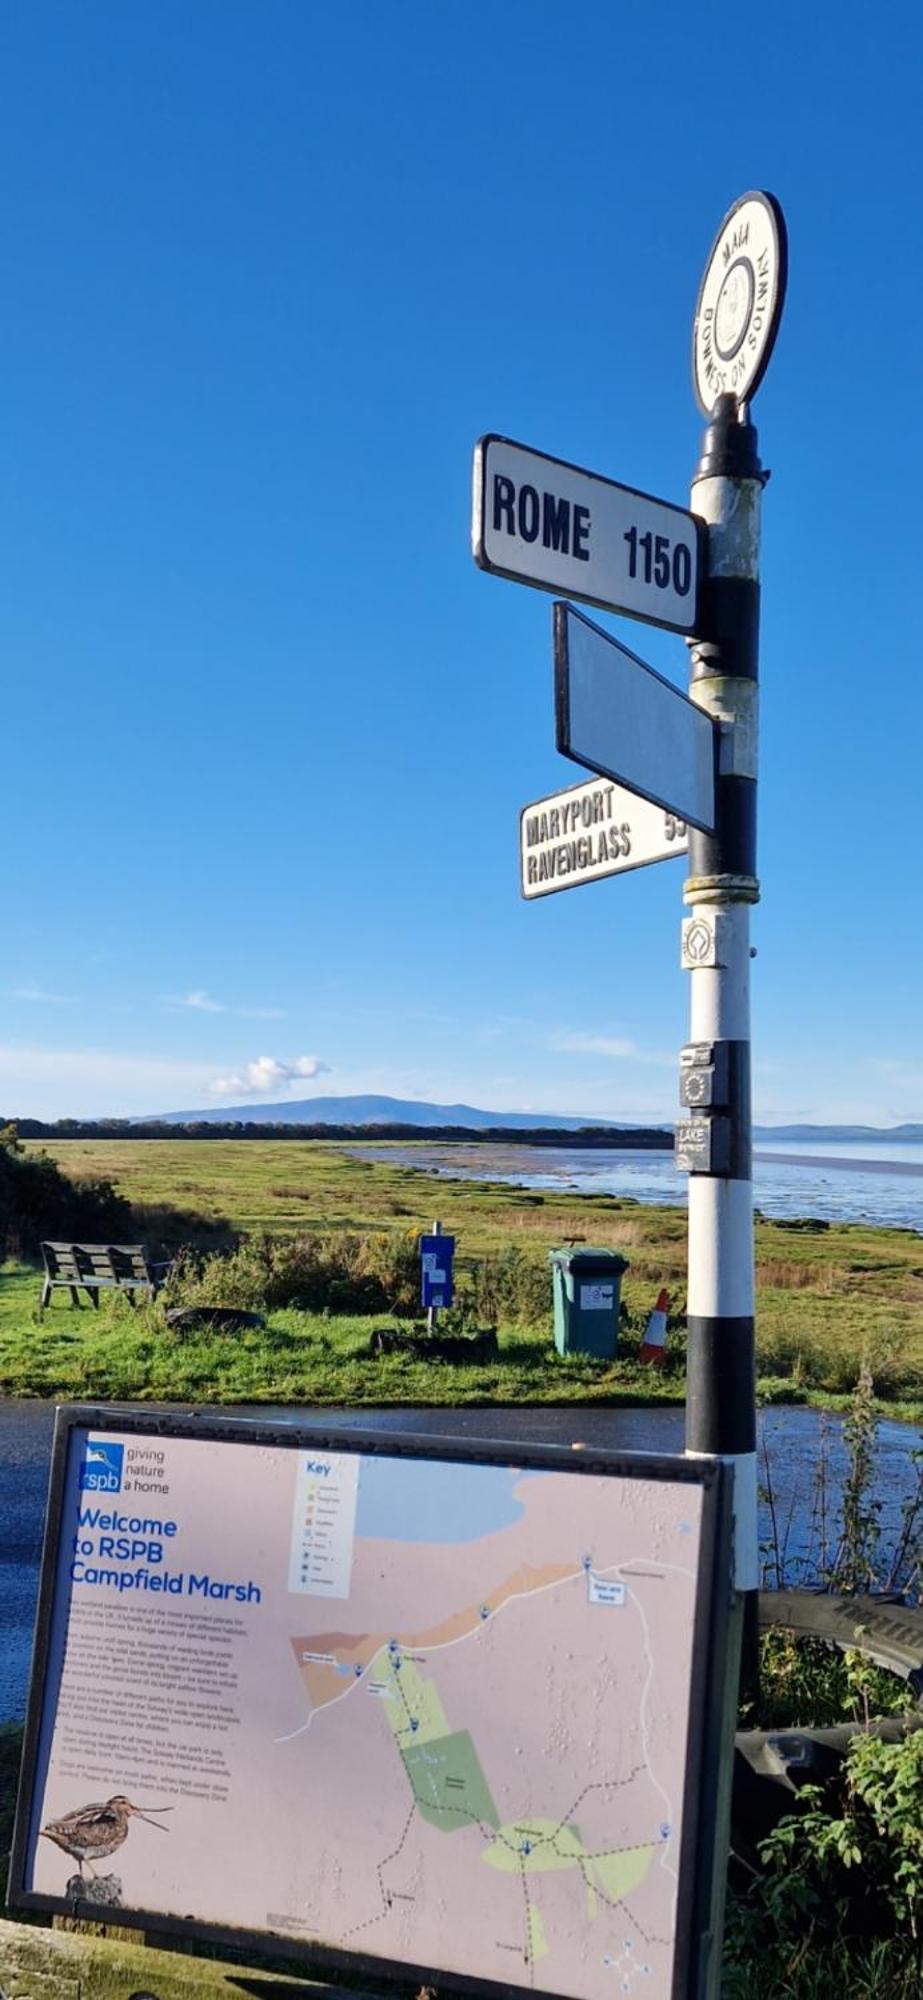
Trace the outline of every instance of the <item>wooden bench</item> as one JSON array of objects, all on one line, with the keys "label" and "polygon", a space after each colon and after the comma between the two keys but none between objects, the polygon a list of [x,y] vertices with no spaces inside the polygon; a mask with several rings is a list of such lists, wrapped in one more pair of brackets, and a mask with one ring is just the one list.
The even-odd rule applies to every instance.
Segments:
[{"label": "wooden bench", "polygon": [[115,1289],[125,1292],[133,1304],[139,1291],[150,1301],[169,1269],[169,1264],[150,1264],[144,1244],[131,1245],[43,1242],[41,1246],[45,1270],[39,1308],[42,1315],[54,1289],[68,1289],[74,1306],[80,1306],[79,1289],[86,1290],[92,1306],[98,1308],[101,1291]]}]

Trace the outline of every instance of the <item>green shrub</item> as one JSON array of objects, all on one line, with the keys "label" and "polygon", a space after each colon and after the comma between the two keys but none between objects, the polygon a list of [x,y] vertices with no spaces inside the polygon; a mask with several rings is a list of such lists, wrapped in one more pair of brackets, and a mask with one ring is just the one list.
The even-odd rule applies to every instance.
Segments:
[{"label": "green shrub", "polygon": [[552,1281],[548,1258],[513,1246],[480,1260],[470,1277],[476,1316],[481,1325],[490,1326],[502,1323],[532,1326],[550,1324],[552,1305]]},{"label": "green shrub", "polygon": [[419,1310],[419,1253],[417,1233],[333,1232],[277,1238],[266,1235],[248,1238],[229,1253],[181,1255],[162,1295],[165,1305],[212,1305],[265,1310],[291,1306],[307,1311],[346,1314],[379,1312],[407,1316]]},{"label": "green shrub", "polygon": [[822,1950],[809,1930],[796,1948],[785,1949],[768,1938],[761,1947],[758,1961],[746,1943],[738,1944],[738,1936],[746,1937],[746,1926],[739,1932],[737,1919],[738,1903],[732,1899],[721,1985],[721,2000],[830,2000],[831,1992],[845,2000],[920,2000],[919,1959],[914,1947],[893,1939],[859,1946],[848,1940],[837,1940]]},{"label": "green shrub", "polygon": [[783,1818],[759,1846],[765,1870],[748,1895],[735,1899],[729,1911],[726,1956],[730,1963],[797,1968],[807,1952],[828,1944],[892,1937],[903,1941],[921,1971],[921,1936],[923,1932],[923,1731],[916,1730],[894,1744],[861,1732],[851,1742],[845,1758],[841,1796],[833,1805],[821,1787],[806,1785],[800,1790],[797,1810]]},{"label": "green shrub", "polygon": [[47,1154],[25,1154],[11,1126],[0,1131],[0,1254],[4,1258],[37,1257],[41,1240],[75,1240],[116,1241],[132,1235],[132,1209],[105,1178],[70,1179]]},{"label": "green shrub", "polygon": [[228,1222],[162,1203],[134,1205],[121,1195],[109,1179],[101,1176],[70,1177],[48,1154],[24,1151],[12,1125],[0,1129],[0,1259],[37,1260],[42,1240],[102,1242],[143,1242],[155,1261],[189,1242],[202,1246],[231,1240]]},{"label": "green shrub", "polygon": [[899,1715],[915,1708],[915,1697],[908,1683],[852,1649],[844,1652],[820,1639],[797,1637],[785,1628],[771,1627],[762,1635],[760,1649],[760,1697],[758,1717],[748,1712],[742,1718],[742,1725],[776,1729],[834,1726],[845,1721],[866,1721],[869,1715]]}]

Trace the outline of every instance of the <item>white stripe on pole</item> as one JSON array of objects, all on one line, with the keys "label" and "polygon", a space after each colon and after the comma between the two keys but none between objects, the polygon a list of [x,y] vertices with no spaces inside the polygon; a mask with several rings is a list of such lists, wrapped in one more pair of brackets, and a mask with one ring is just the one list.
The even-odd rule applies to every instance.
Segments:
[{"label": "white stripe on pole", "polygon": [[754,1284],[752,1238],[753,1200],[752,1183],[702,1175],[690,1175],[688,1192],[690,1241],[695,1253],[689,1257],[688,1284],[688,1313],[694,1317],[719,1319],[752,1317],[754,1310]]},{"label": "white stripe on pole", "polygon": [[[722,955],[727,963],[716,968],[695,966],[691,972],[690,1040],[711,1041],[726,1039],[750,1041],[750,909],[746,902],[723,904],[720,910],[720,932]],[[693,899],[691,914],[715,922],[716,910],[708,905],[697,905]]]}]

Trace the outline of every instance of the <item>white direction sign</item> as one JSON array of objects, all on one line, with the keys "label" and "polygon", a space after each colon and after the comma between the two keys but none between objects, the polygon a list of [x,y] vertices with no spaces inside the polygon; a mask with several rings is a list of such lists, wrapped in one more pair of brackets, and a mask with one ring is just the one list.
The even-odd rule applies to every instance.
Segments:
[{"label": "white direction sign", "polygon": [[557,747],[564,755],[625,787],[706,833],[714,830],[717,728],[710,716],[650,667],[569,605],[557,603],[554,608],[554,640]]},{"label": "white direction sign", "polygon": [[524,807],[520,815],[520,860],[522,896],[529,900],[686,853],[689,846],[685,821],[603,777],[538,800]]},{"label": "white direction sign", "polygon": [[787,272],[787,237],[783,213],[775,197],[759,190],[743,195],[726,214],[711,248],[699,290],[693,329],[693,374],[696,397],[703,414],[710,417],[719,394],[732,392],[740,403],[753,396],[763,377],[773,349],[785,295]]},{"label": "white direction sign", "polygon": [[696,633],[703,524],[688,511],[491,433],[477,442],[474,465],[472,542],[475,561],[486,570],[688,635]]}]

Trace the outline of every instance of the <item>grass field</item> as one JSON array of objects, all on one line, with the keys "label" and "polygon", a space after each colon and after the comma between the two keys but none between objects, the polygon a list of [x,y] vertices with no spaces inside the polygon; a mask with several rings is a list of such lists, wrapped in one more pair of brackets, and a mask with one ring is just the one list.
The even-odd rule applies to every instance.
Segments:
[{"label": "grass field", "polygon": [[[685,1305],[686,1221],[683,1211],[643,1206],[607,1195],[528,1191],[486,1181],[438,1181],[418,1168],[308,1142],[72,1140],[45,1147],[70,1175],[105,1175],[136,1203],[172,1203],[231,1221],[242,1232],[407,1231],[430,1225],[436,1212],[457,1239],[460,1258],[476,1259],[514,1245],[542,1266],[549,1248],[575,1238],[620,1250],[630,1261],[622,1289],[630,1329],[615,1367],[555,1356],[546,1324],[500,1327],[500,1363],[470,1367],[363,1357],[372,1322],[289,1311],[273,1312],[253,1335],[181,1341],[165,1334],[157,1312],[133,1315],[121,1300],[99,1314],[54,1304],[39,1328],[33,1316],[39,1287],[33,1272],[8,1268],[0,1284],[0,1392],[318,1402],[640,1401],[683,1397],[682,1340],[676,1341],[674,1365],[659,1378],[633,1361],[643,1323],[661,1284],[670,1288],[672,1310],[681,1318]],[[878,1394],[898,1414],[923,1416],[923,1239],[910,1232],[843,1225],[820,1233],[757,1222],[757,1366],[764,1397],[834,1402],[853,1386],[863,1355],[871,1366]]]},{"label": "grass field", "polygon": [[628,1360],[607,1368],[590,1360],[557,1357],[548,1334],[517,1327],[502,1330],[499,1362],[467,1366],[368,1354],[370,1331],[389,1322],[384,1317],[325,1316],[291,1309],[269,1311],[264,1327],[229,1335],[178,1336],[164,1329],[156,1311],[134,1311],[121,1300],[106,1300],[99,1313],[54,1305],[39,1328],[33,1317],[38,1284],[33,1272],[8,1267],[0,1277],[0,1394],[88,1399],[331,1405],[529,1403],[682,1401],[684,1380],[679,1369],[663,1377]]}]

